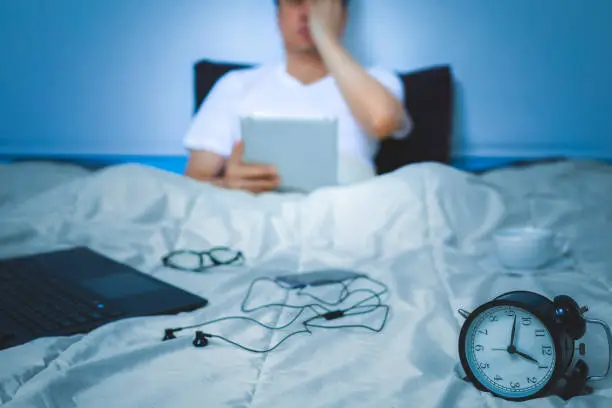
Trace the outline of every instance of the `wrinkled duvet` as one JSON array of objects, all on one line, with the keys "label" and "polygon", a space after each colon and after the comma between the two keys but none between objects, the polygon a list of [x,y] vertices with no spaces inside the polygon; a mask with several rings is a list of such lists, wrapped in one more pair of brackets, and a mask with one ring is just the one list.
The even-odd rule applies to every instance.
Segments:
[{"label": "wrinkled duvet", "polygon": [[[519,405],[496,399],[461,380],[456,372],[458,336],[463,319],[456,311],[461,308],[469,310],[505,292],[518,289],[536,291],[551,298],[564,293],[589,306],[588,316],[612,322],[612,167],[588,161],[568,161],[521,168],[503,168],[479,176],[438,164],[418,164],[362,183],[317,191],[309,196],[273,194],[254,196],[242,192],[226,191],[156,169],[137,165],[123,165],[92,172],[76,167],[53,164],[13,164],[0,166],[0,258],[84,245],[146,273],[207,298],[211,303],[203,309],[174,316],[135,318],[108,324],[86,335],[41,339],[0,353],[0,405],[8,407],[127,407],[237,407],[260,408],[287,407],[511,407]],[[361,271],[388,285],[389,318],[381,334],[358,328],[333,330],[313,329],[312,333],[293,337],[268,354],[253,354],[213,339],[207,348],[192,347],[193,331],[179,332],[176,340],[161,342],[164,329],[241,313],[240,304],[254,278],[330,267]],[[510,272],[499,266],[490,236],[498,227],[531,224],[550,227],[570,240],[571,253],[541,270]],[[159,259],[174,249],[204,250],[215,246],[228,246],[243,251],[247,263],[241,266],[226,266],[198,274],[164,268]],[[213,325],[206,329],[253,348],[263,349],[278,342],[288,331],[270,331],[248,322],[232,322]],[[566,402],[554,397],[523,403],[524,407],[612,407],[611,381],[594,383],[595,393]],[[294,312],[278,308],[263,310],[252,316],[272,326],[287,322]],[[608,356],[597,345],[588,347],[586,359],[594,375],[605,370]],[[374,313],[359,318],[362,325],[380,326],[380,315]],[[262,288],[254,296],[261,301],[273,298],[275,292]],[[603,342],[602,334],[591,333],[593,343]]]}]

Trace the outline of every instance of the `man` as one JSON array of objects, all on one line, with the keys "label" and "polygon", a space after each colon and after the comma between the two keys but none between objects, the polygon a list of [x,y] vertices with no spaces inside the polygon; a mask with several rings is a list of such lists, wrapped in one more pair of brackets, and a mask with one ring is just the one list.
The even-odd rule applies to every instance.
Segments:
[{"label": "man", "polygon": [[244,163],[242,157],[244,146],[240,140],[239,116],[256,112],[265,112],[273,114],[313,114],[333,115],[339,118],[339,150],[342,157],[368,169],[371,175],[375,174],[373,162],[380,141],[388,137],[404,137],[411,131],[412,123],[403,106],[403,87],[398,76],[381,69],[365,69],[349,55],[340,43],[347,21],[347,0],[277,0],[277,19],[285,50],[285,62],[279,65],[265,65],[251,69],[231,71],[217,82],[200,108],[183,143],[190,151],[186,175],[195,179],[210,182],[222,187],[260,193],[276,189],[280,182],[279,175],[269,165]]}]

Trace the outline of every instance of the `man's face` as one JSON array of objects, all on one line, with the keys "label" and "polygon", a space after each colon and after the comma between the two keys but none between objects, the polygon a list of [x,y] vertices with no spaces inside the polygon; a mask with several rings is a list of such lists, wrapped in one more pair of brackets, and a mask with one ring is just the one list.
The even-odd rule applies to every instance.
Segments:
[{"label": "man's face", "polygon": [[[309,19],[309,11],[311,0],[279,0],[278,13],[278,22],[283,42],[287,51],[292,52],[304,52],[302,53],[316,52],[316,47],[313,39],[310,33],[308,21]],[[345,18],[346,10],[343,14],[342,28],[341,32],[344,31]]]}]

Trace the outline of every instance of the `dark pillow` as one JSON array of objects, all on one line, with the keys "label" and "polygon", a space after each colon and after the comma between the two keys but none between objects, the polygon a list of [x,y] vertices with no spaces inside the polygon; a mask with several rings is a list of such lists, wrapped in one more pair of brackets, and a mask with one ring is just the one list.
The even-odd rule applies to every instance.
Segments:
[{"label": "dark pillow", "polygon": [[[386,140],[381,143],[380,149],[375,159],[378,174],[388,173],[408,164],[422,162],[433,162],[450,163],[450,156],[453,110],[453,97],[452,74],[449,66],[437,66],[414,72],[400,73],[400,77],[404,85],[406,97],[405,106],[412,116],[414,123],[414,128],[409,138],[402,140]],[[201,60],[194,65],[195,83],[195,95],[194,113],[198,110],[203,101],[219,78],[231,70],[248,68],[252,65],[220,62],[208,60]]]},{"label": "dark pillow", "polygon": [[451,158],[451,140],[453,117],[453,86],[451,70],[449,66],[432,67],[411,73],[400,73],[400,77],[404,85],[405,93],[405,106],[414,121],[414,127],[409,137],[402,140],[387,139],[383,141],[375,161],[379,174],[390,172],[411,163],[426,162],[437,162],[450,164]]}]

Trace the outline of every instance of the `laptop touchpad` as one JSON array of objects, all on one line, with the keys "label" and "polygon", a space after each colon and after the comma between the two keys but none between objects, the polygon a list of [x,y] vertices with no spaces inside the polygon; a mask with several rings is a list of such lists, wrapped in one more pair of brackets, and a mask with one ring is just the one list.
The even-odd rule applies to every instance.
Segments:
[{"label": "laptop touchpad", "polygon": [[113,299],[127,297],[141,294],[158,290],[162,287],[160,284],[137,274],[123,273],[119,273],[106,276],[90,279],[80,282],[82,286],[91,290],[109,299]]}]

